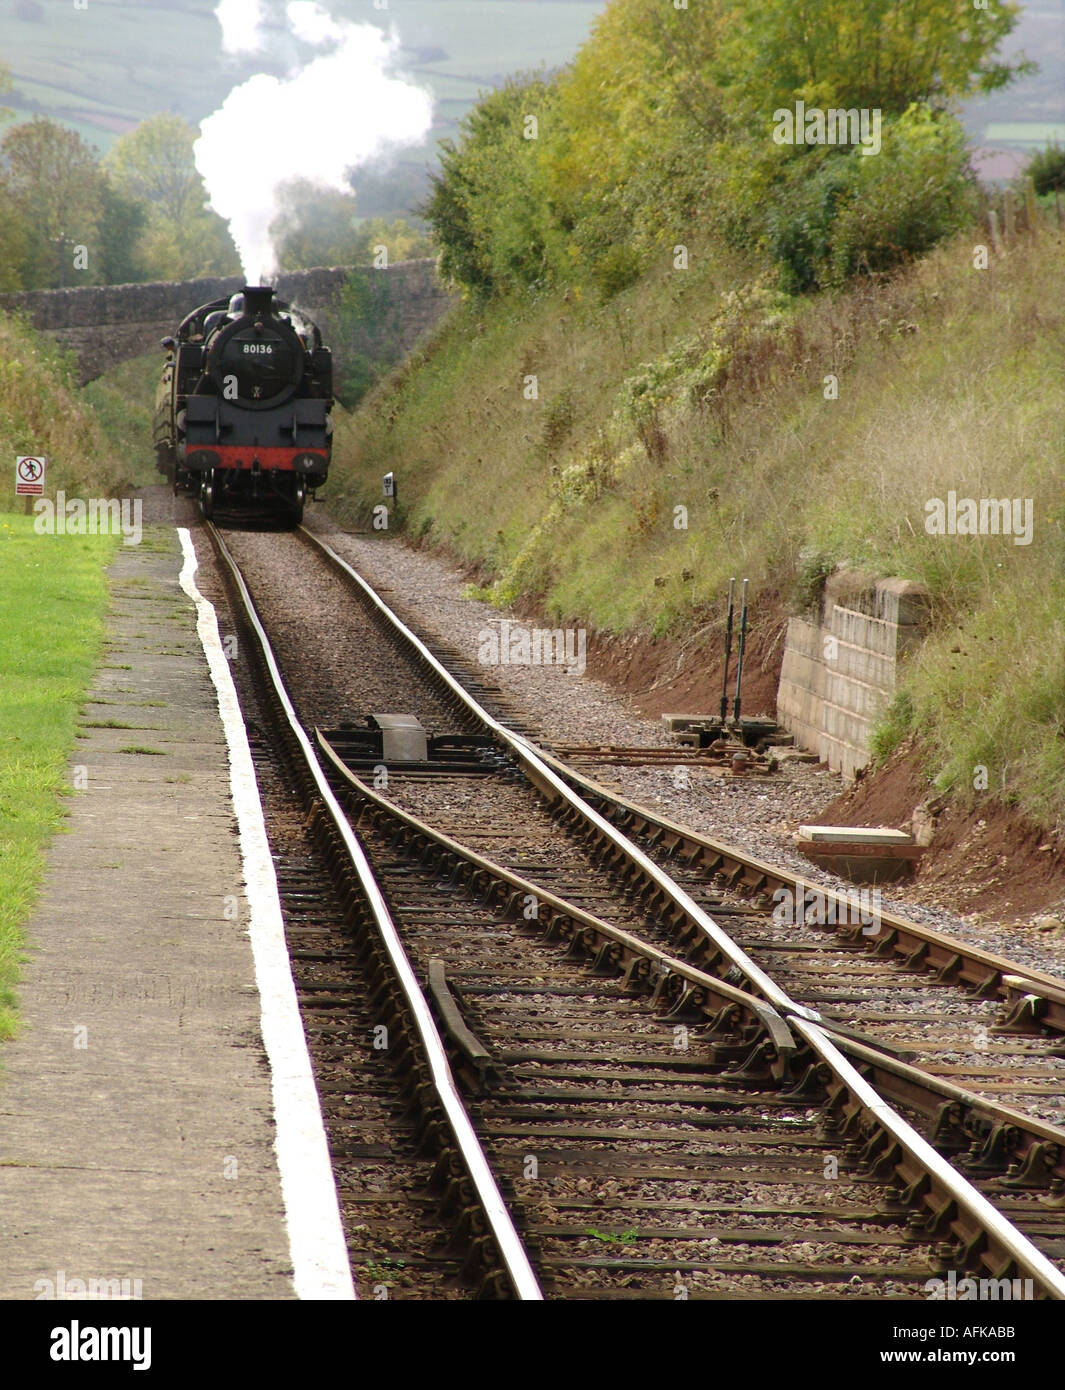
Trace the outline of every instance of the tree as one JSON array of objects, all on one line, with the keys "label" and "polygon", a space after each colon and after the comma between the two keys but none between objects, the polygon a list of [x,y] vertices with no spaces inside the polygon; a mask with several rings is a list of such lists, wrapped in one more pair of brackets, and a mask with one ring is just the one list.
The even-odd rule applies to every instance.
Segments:
[{"label": "tree", "polygon": [[146,270],[140,243],[148,220],[148,208],[142,203],[116,189],[110,179],[103,177],[101,181],[101,213],[100,228],[101,268],[104,280],[110,284],[137,283],[145,278]]},{"label": "tree", "polygon": [[291,270],[355,263],[351,248],[355,238],[356,218],[356,201],[353,193],[319,189],[308,181],[297,179],[280,186],[277,195],[279,210],[270,226],[270,237],[282,269]]},{"label": "tree", "polygon": [[384,245],[389,263],[432,254],[432,244],[427,235],[401,218],[389,223],[383,217],[361,218],[357,215],[357,194],[322,189],[305,180],[295,179],[283,185],[278,192],[279,211],[270,227],[270,236],[282,270],[306,269],[321,266],[370,265],[375,255],[375,247]]},{"label": "tree", "polygon": [[77,134],[45,118],[40,117],[10,129],[0,143],[4,166],[0,180],[0,195],[21,222],[26,234],[20,266],[20,283],[29,288],[78,283],[74,248],[86,247],[91,271],[94,250],[98,252],[98,231],[102,213],[102,183],[94,152]]},{"label": "tree", "polygon": [[434,227],[435,240],[441,249],[441,271],[445,276],[484,296],[520,286],[543,284],[550,276],[549,238],[552,216],[542,177],[541,150],[551,128],[554,89],[538,74],[513,77],[503,87],[482,97],[460,124],[461,142],[442,141],[439,173],[432,176],[432,191],[423,211]]},{"label": "tree", "polygon": [[225,222],[206,207],[206,189],[194,162],[193,147],[198,131],[177,115],[162,112],[147,119],[115,143],[105,160],[105,168],[118,194],[146,207],[146,223],[138,251],[147,273],[161,279],[184,278],[202,274],[227,274],[239,272],[239,261]]},{"label": "tree", "polygon": [[685,228],[685,241],[706,206],[710,152],[729,133],[718,68],[726,0],[697,0],[681,11],[658,0],[615,0],[597,20],[593,38],[556,82],[558,106],[544,153],[547,196],[567,240],[563,254],[553,257],[568,275],[585,275],[607,295],[636,274],[667,228]]},{"label": "tree", "polygon": [[1065,149],[1055,142],[1049,142],[1045,148],[1034,153],[1029,160],[1023,172],[1024,176],[1033,178],[1036,193],[1042,195],[1052,192],[1065,190]]},{"label": "tree", "polygon": [[[177,116],[152,117],[119,141],[102,167],[94,150],[75,133],[42,116],[9,129],[0,143],[0,288],[48,288],[75,284],[131,282],[150,278],[183,278],[204,274],[237,273],[240,264],[224,221],[205,207],[206,195],[191,154],[196,132]],[[0,91],[4,90],[6,71],[0,66]]]},{"label": "tree", "polygon": [[[624,288],[655,258],[664,265],[670,247],[717,234],[741,250],[793,263],[796,283],[813,286],[860,268],[881,271],[922,250],[954,224],[944,202],[956,192],[967,207],[963,159],[950,118],[951,105],[965,96],[999,88],[1032,65],[999,60],[997,47],[1016,25],[1016,0],[694,0],[611,0],[572,66],[553,77],[520,79],[484,96],[462,122],[458,142],[444,141],[427,208],[445,275],[480,297],[560,283],[591,284],[606,298]],[[890,159],[830,167],[850,157],[847,145],[773,141],[775,112],[800,100],[810,107],[878,112],[886,143],[898,127],[896,202],[891,181],[877,178]],[[850,200],[861,192],[873,197],[897,241],[881,245],[868,214]],[[789,217],[788,201],[805,203],[806,221]],[[832,231],[841,202],[847,202],[846,223]],[[530,139],[524,128],[535,116],[539,128]],[[921,185],[922,168],[933,182]]]},{"label": "tree", "polygon": [[[3,195],[5,191],[3,178],[0,174],[0,292],[16,290],[22,287],[21,266],[28,252],[28,239],[24,225],[18,212]],[[10,71],[0,63],[0,93],[10,91],[12,84]],[[0,119],[12,115],[9,108],[0,107]]]},{"label": "tree", "polygon": [[748,106],[769,112],[804,96],[825,106],[880,108],[885,115],[901,115],[913,102],[942,107],[955,99],[999,88],[1034,66],[1025,60],[1010,64],[996,59],[997,46],[1014,29],[1021,6],[1012,0],[988,0],[987,9],[952,0],[794,0],[729,0],[730,12],[722,55],[722,77]]},{"label": "tree", "polygon": [[202,180],[195,166],[192,147],[198,132],[177,114],[161,113],[145,119],[133,130],[117,140],[105,159],[105,165],[117,188],[147,205],[171,223],[182,226],[202,211],[206,196]]},{"label": "tree", "polygon": [[19,211],[4,194],[3,183],[0,179],[0,293],[26,288],[23,278],[25,264],[30,254],[30,239],[24,220]]}]

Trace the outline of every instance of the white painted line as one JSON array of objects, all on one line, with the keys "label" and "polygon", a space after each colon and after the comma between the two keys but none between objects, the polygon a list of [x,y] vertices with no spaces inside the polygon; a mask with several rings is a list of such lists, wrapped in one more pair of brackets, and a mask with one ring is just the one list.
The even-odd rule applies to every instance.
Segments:
[{"label": "white painted line", "polygon": [[177,528],[184,559],[179,583],[197,607],[197,630],[215,688],[229,754],[231,790],[237,821],[250,917],[249,931],[261,1004],[262,1037],[270,1066],[276,1131],[275,1144],[297,1295],[303,1299],[354,1299],[356,1295],[351,1275],[331,1161],[288,957],[278,889],[249,745],[230,668],[222,647],[215,610],[199,591],[193,578],[199,565],[188,528]]}]

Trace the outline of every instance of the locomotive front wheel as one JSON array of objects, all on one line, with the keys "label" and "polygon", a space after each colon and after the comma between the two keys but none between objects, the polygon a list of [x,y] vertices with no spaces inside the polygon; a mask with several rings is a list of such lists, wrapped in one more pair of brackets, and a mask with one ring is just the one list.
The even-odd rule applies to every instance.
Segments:
[{"label": "locomotive front wheel", "polygon": [[213,472],[209,471],[202,475],[200,502],[202,514],[206,520],[212,520],[214,512],[214,497]]},{"label": "locomotive front wheel", "polygon": [[301,480],[296,486],[294,496],[292,513],[293,519],[293,526],[299,526],[303,520],[306,495],[306,486]]}]

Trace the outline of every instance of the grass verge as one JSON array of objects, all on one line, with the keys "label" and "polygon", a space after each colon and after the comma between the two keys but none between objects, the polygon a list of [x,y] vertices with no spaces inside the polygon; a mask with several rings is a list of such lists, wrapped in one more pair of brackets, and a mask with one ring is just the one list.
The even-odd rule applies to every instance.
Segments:
[{"label": "grass verge", "polygon": [[22,928],[36,900],[43,872],[45,846],[63,821],[63,796],[69,792],[68,761],[75,738],[78,711],[101,651],[107,592],[104,568],[114,554],[118,538],[36,536],[31,517],[0,516],[0,1040],[12,1036],[16,1026],[15,987],[24,940]]}]

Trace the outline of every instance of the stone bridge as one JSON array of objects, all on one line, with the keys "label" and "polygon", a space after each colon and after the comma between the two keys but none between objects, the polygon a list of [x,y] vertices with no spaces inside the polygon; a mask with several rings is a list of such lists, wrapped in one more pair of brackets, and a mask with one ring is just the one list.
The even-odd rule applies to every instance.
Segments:
[{"label": "stone bridge", "polygon": [[[181,319],[200,304],[237,292],[243,284],[240,276],[123,285],[0,293],[0,311],[25,312],[33,326],[75,351],[83,384],[124,360],[160,349],[160,338],[174,333]],[[399,361],[454,302],[437,278],[433,259],[398,262],[384,269],[358,268],[361,325],[354,335],[343,339],[337,330],[341,291],[353,273],[350,267],[324,268],[278,274],[273,281],[281,297],[303,308],[321,328],[324,339],[342,360],[345,353],[362,353],[377,364]]]}]

